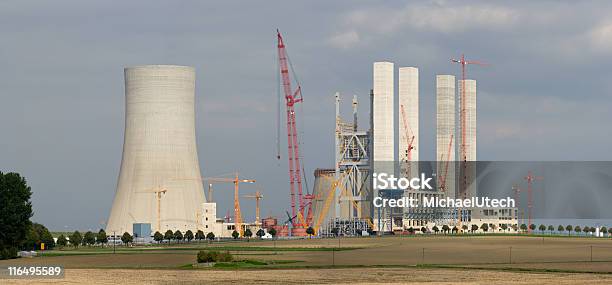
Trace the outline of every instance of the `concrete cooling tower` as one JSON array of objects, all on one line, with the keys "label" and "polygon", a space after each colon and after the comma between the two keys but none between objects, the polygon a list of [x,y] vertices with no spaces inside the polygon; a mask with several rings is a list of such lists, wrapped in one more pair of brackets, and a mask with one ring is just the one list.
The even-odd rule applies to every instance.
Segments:
[{"label": "concrete cooling tower", "polygon": [[115,232],[119,235],[125,232],[132,232],[133,223],[150,223],[152,231],[180,230],[184,233],[187,229],[194,231],[199,228],[199,210],[205,201],[198,160],[195,133],[195,72],[192,67],[165,65],[149,65],[125,68],[125,98],[126,106],[123,154],[116,192],[106,230],[107,234]]}]

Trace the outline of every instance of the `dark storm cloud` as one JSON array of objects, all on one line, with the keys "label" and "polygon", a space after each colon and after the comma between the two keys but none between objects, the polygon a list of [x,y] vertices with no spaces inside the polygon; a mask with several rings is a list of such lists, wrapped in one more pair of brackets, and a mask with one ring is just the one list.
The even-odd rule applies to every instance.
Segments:
[{"label": "dark storm cloud", "polygon": [[[101,1],[96,3],[77,1],[7,1],[0,3],[0,97],[0,170],[22,172],[34,189],[35,219],[55,229],[94,229],[107,218],[115,188],[123,141],[123,67],[140,64],[183,64],[197,67],[197,129],[200,160],[204,177],[237,170],[258,180],[265,194],[262,214],[282,214],[281,205],[288,205],[286,158],[276,162],[276,71],[275,28],[280,28],[286,39],[290,56],[302,83],[305,99],[302,112],[304,152],[308,176],[315,167],[329,167],[333,165],[334,91],[344,92],[347,104],[351,94],[360,95],[361,123],[367,122],[367,94],[371,84],[371,62],[378,60],[393,60],[397,66],[419,66],[421,82],[421,158],[432,159],[434,151],[434,79],[436,74],[458,74],[459,68],[448,61],[463,52],[469,57],[486,61],[491,66],[470,68],[470,76],[478,80],[479,159],[491,160],[516,159],[529,160],[610,160],[609,147],[612,138],[607,122],[611,122],[612,84],[609,79],[612,50],[612,25],[609,2],[514,2],[510,5],[491,1],[462,3],[439,1],[406,4],[402,1],[378,3],[367,1],[330,1],[293,3],[278,1],[265,3],[237,2],[217,4],[188,1]],[[220,217],[231,203],[220,184],[217,193]],[[253,201],[243,200],[243,210],[248,217],[254,216]],[[256,189],[244,187],[245,194]]]}]

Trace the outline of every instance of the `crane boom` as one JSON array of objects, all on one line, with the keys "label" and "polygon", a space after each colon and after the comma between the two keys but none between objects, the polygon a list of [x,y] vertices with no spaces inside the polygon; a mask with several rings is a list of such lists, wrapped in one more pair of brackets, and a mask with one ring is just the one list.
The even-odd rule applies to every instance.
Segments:
[{"label": "crane boom", "polygon": [[444,173],[442,177],[441,178],[441,185],[440,187],[442,191],[446,191],[446,181],[448,172],[448,168],[450,161],[450,156],[453,140],[453,134],[451,134],[449,143],[447,151],[447,155]]},{"label": "crane boom", "polygon": [[[303,217],[304,215],[303,210],[305,206],[303,197],[301,173],[301,168],[299,149],[299,144],[296,123],[295,104],[303,101],[301,93],[301,87],[298,85],[294,92],[291,86],[291,80],[289,76],[289,72],[288,59],[284,42],[280,33],[277,29],[278,53],[279,63],[284,95],[286,100],[287,128],[289,173],[291,204],[292,216],[296,216],[298,210]],[[299,206],[296,212],[296,201]],[[297,202],[296,199],[296,189],[297,191]]]},{"label": "crane boom", "polygon": [[404,104],[400,105],[401,112],[403,125],[404,125],[404,131],[406,135],[407,142],[406,157],[407,168],[406,172],[406,177],[410,176],[411,172],[410,170],[412,158],[412,151],[414,148],[413,144],[415,139],[415,136],[407,122],[407,117],[404,108]]},{"label": "crane boom", "polygon": [[344,178],[346,175],[350,174],[351,170],[349,169],[347,172],[343,172],[340,176],[339,178],[333,180],[331,184],[331,186],[324,201],[323,207],[319,214],[315,223],[313,226],[315,233],[318,233],[318,230],[322,223],[324,218],[326,217],[329,210],[329,208],[331,204],[334,199],[334,195],[332,195],[336,192],[336,188],[342,183],[340,183]]}]

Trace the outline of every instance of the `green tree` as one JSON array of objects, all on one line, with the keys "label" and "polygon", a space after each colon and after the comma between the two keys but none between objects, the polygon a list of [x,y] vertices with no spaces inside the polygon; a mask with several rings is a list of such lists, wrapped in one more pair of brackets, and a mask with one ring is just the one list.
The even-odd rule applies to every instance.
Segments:
[{"label": "green tree", "polygon": [[604,234],[607,234],[608,233],[608,229],[604,226],[605,227],[601,227],[600,232]]},{"label": "green tree", "polygon": [[164,235],[164,239],[168,240],[168,243],[170,243],[173,238],[174,240],[174,234],[171,230],[167,230]]},{"label": "green tree", "polygon": [[260,239],[265,235],[265,231],[263,229],[259,229],[256,233],[256,234]]},{"label": "green tree", "polygon": [[483,223],[480,228],[485,232],[488,232],[489,226],[487,223]]},{"label": "green tree", "polygon": [[521,231],[525,232],[526,230],[527,232],[527,225],[525,224],[521,224],[520,227]]},{"label": "green tree", "polygon": [[41,247],[41,243],[45,243],[45,249],[53,249],[55,245],[55,242],[51,234],[48,229],[44,226],[40,224],[36,223],[32,223],[29,227],[28,231],[26,235],[26,239],[23,244],[23,249],[35,250],[39,250]]},{"label": "green tree", "polygon": [[558,232],[561,233],[566,230],[565,229],[563,226],[563,225],[559,225],[557,229]]},{"label": "green tree", "polygon": [[306,232],[309,236],[311,238],[313,237],[311,236],[315,234],[314,228],[310,227],[309,226],[306,230]]},{"label": "green tree", "polygon": [[472,233],[476,232],[479,228],[478,225],[474,224],[473,225],[472,223],[471,228]]},{"label": "green tree", "polygon": [[108,237],[106,233],[103,229],[100,229],[98,233],[97,234],[96,238],[97,242],[103,245],[103,246],[107,244],[108,242]]},{"label": "green tree", "polygon": [[568,233],[568,236],[571,235],[572,229],[573,231],[573,226],[571,225],[567,225],[566,228],[565,228]]},{"label": "green tree", "polygon": [[553,225],[549,225],[547,229],[548,229],[548,230],[551,235],[554,230],[554,226]]},{"label": "green tree", "polygon": [[0,259],[16,258],[18,248],[25,240],[31,224],[30,219],[33,215],[32,206],[30,200],[32,194],[31,189],[27,184],[25,179],[16,173],[5,173],[0,172]]},{"label": "green tree", "polygon": [[543,233],[546,229],[546,226],[544,224],[540,224],[542,225],[539,225],[538,230],[539,228],[539,231]]},{"label": "green tree", "polygon": [[421,227],[421,231],[423,234],[427,233],[427,228],[425,227]]},{"label": "green tree", "polygon": [[596,231],[596,227],[590,227],[590,231],[593,235]]},{"label": "green tree", "polygon": [[155,232],[153,237],[156,242],[160,243],[164,240],[164,236],[158,231]]},{"label": "green tree", "polygon": [[581,226],[576,226],[574,229],[575,232],[579,234],[582,230],[580,227]]},{"label": "green tree", "polygon": [[439,232],[439,228],[437,226],[433,226],[432,229],[436,234]]},{"label": "green tree", "polygon": [[590,231],[590,227],[588,226],[584,226],[583,228],[583,232],[586,234],[588,234]]},{"label": "green tree", "polygon": [[530,231],[534,231],[536,229],[536,225],[534,224],[530,224],[529,227]]},{"label": "green tree", "polygon": [[206,236],[207,239],[212,241],[213,240],[215,239],[215,236],[213,232],[209,232]]},{"label": "green tree", "polygon": [[68,242],[66,238],[63,234],[60,234],[60,235],[57,240],[56,244],[61,248],[65,247],[66,246]]},{"label": "green tree", "polygon": [[516,224],[512,224],[512,226],[511,226],[514,231],[518,231],[518,225]]},{"label": "green tree", "polygon": [[244,233],[244,235],[249,241],[250,239],[251,238],[253,234],[251,230],[248,228],[247,228]]},{"label": "green tree", "polygon": [[75,231],[69,238],[70,244],[76,248],[82,243],[83,238],[80,232],[79,231]]},{"label": "green tree", "polygon": [[91,245],[95,244],[95,236],[93,232],[89,231],[88,231],[84,234],[83,239],[83,245],[91,246]]},{"label": "green tree", "polygon": [[174,239],[178,242],[182,241],[184,237],[183,236],[182,232],[179,230],[178,230],[174,232]]},{"label": "green tree", "polygon": [[274,228],[270,228],[269,230],[268,228],[268,233],[273,237],[271,238],[275,238],[277,233],[276,229]]},{"label": "green tree", "polygon": [[196,238],[199,242],[200,241],[206,238],[206,237],[203,231],[202,230],[198,230],[195,235],[195,240]]},{"label": "green tree", "polygon": [[447,225],[443,225],[442,228],[443,233],[448,233],[450,231],[450,227]]},{"label": "green tree", "polygon": [[185,234],[184,238],[189,242],[194,239],[194,235],[192,231],[191,230],[187,230],[187,232]]},{"label": "green tree", "polygon": [[132,235],[131,235],[127,232],[126,232],[122,235],[121,240],[127,247],[128,243],[129,243],[133,241],[133,239]]},{"label": "green tree", "polygon": [[465,224],[463,224],[462,227],[463,232],[466,232],[468,230],[468,226]]},{"label": "green tree", "polygon": [[501,227],[504,232],[506,232],[506,231],[508,228],[507,224],[502,224]]},{"label": "green tree", "polygon": [[236,230],[234,230],[231,235],[232,235],[232,236],[234,239],[238,239],[240,235]]},{"label": "green tree", "polygon": [[452,233],[455,234],[457,234],[459,229],[455,226],[452,228]]}]

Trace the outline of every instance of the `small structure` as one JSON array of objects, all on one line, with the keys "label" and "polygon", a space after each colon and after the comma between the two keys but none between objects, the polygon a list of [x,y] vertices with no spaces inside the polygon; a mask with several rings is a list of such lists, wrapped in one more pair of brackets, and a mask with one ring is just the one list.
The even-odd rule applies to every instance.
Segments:
[{"label": "small structure", "polygon": [[134,243],[147,243],[151,242],[152,238],[151,237],[152,232],[151,229],[151,224],[149,223],[134,223],[133,226],[133,231]]}]

